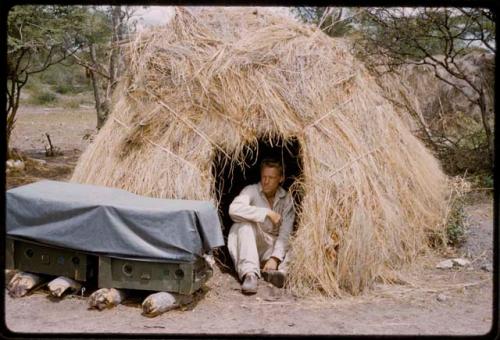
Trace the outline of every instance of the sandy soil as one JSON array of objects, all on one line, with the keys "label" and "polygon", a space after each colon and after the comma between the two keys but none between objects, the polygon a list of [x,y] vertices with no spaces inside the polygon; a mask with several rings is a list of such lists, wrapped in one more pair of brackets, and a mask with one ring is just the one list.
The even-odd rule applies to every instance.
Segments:
[{"label": "sandy soil", "polygon": [[[414,267],[405,271],[408,283],[399,285],[377,284],[360,296],[339,299],[299,298],[260,281],[258,294],[246,297],[240,293],[238,281],[231,275],[216,268],[214,276],[197,296],[195,303],[153,318],[142,317],[140,306],[141,296],[113,309],[101,311],[88,310],[86,296],[68,296],[57,302],[49,299],[43,289],[23,298],[13,299],[5,293],[5,321],[8,328],[14,332],[98,333],[257,334],[450,334],[480,335],[489,332],[492,325],[492,272],[480,268],[492,263],[493,208],[491,199],[485,199],[466,207],[469,224],[467,240],[463,246],[440,254],[429,254],[421,258]],[[95,115],[90,109],[70,112],[27,109],[21,111],[13,139],[14,146],[35,158],[41,159],[47,163],[28,162],[25,171],[7,174],[7,186],[12,187],[44,178],[67,180],[79,155],[88,142],[81,138],[95,125]],[[49,129],[55,145],[61,147],[63,155],[52,158],[45,157],[43,145],[35,139]],[[465,255],[473,264],[469,267],[444,270],[434,268],[439,261]]]},{"label": "sandy soil", "polygon": [[[66,180],[70,178],[79,156],[90,142],[95,133],[96,119],[95,111],[91,108],[83,108],[75,110],[60,108],[47,108],[28,106],[23,106],[18,111],[16,124],[11,137],[11,147],[19,151],[26,158],[25,171],[16,171],[8,173],[6,184],[7,189],[17,186],[26,184],[43,179]],[[46,134],[50,136],[53,147],[61,153],[55,157],[45,157],[46,150],[49,146]]]},{"label": "sandy soil", "polygon": [[76,150],[83,151],[88,144],[88,139],[84,139],[84,135],[94,130],[96,125],[96,117],[95,110],[90,107],[75,109],[67,109],[58,107],[48,108],[29,106],[21,106],[18,112],[15,128],[12,133],[12,147],[19,149],[23,151],[40,152],[44,152],[47,144],[46,132],[50,135],[53,145],[67,152]]}]

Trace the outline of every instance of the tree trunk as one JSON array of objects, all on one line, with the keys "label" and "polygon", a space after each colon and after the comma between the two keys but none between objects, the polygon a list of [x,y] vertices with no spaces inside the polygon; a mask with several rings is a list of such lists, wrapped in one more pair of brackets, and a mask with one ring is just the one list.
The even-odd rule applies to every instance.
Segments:
[{"label": "tree trunk", "polygon": [[[103,100],[100,93],[99,87],[99,83],[96,72],[89,68],[88,70],[92,83],[93,90],[95,102],[95,106],[97,117],[97,129],[101,128],[106,120],[107,114],[105,110],[103,110]],[[93,68],[96,69],[98,68],[95,47],[92,43],[89,47],[90,54]]]},{"label": "tree trunk", "polygon": [[97,117],[97,123],[96,128],[99,130],[104,124],[106,120],[106,115],[104,110],[103,109],[103,104],[101,100],[101,96],[100,94],[98,81],[94,72],[90,70],[90,75],[91,77],[94,95],[95,102],[95,106]]},{"label": "tree trunk", "polygon": [[91,70],[89,71],[91,79],[94,95],[95,103],[95,107],[97,115],[97,129],[99,129],[103,126],[105,119],[103,116],[101,108],[101,101],[100,97],[98,81],[97,81],[95,73]]},{"label": "tree trunk", "polygon": [[488,146],[488,150],[490,158],[491,163],[491,167],[493,170],[495,158],[494,151],[494,137],[490,125],[488,121],[486,103],[484,91],[481,88],[481,92],[478,101],[478,105],[480,109],[482,122],[484,130],[486,135]]},{"label": "tree trunk", "polygon": [[[96,52],[96,48],[94,44],[89,44],[90,62],[86,69],[91,79],[93,88],[97,118],[97,129],[101,128],[107,119],[111,108],[111,98],[114,91],[122,70],[121,57],[121,49],[119,44],[123,39],[125,34],[124,29],[126,20],[128,20],[127,11],[123,6],[111,6],[111,10],[106,15],[110,14],[111,24],[111,39],[109,49],[109,58],[105,67],[101,60],[100,68]],[[96,70],[104,70],[101,72],[96,72]]]},{"label": "tree trunk", "polygon": [[[12,155],[10,145],[10,141],[11,135],[15,125],[16,119],[16,115],[19,107],[20,97],[20,92],[22,85],[16,82],[13,82],[9,94],[8,92],[7,106],[6,129],[6,147],[7,145],[6,159],[10,159]],[[25,84],[26,82],[22,83]]]},{"label": "tree trunk", "polygon": [[118,47],[118,43],[122,38],[122,10],[121,6],[114,6],[112,9],[112,30],[111,51],[109,59],[109,72],[110,78],[108,83],[106,96],[109,100],[115,87],[119,74],[119,66],[120,48]]},{"label": "tree trunk", "polygon": [[17,114],[17,107],[12,107],[9,112],[7,112],[6,133],[6,147],[7,145],[6,158],[7,160],[11,158],[10,138],[14,127],[16,112]]},{"label": "tree trunk", "polygon": [[[107,83],[103,83],[103,94],[100,93],[98,75],[90,69],[89,71],[92,81],[96,106],[97,120],[97,129],[100,129],[106,121],[110,111],[111,97],[115,88],[119,76],[120,56],[120,49],[118,46],[119,41],[123,38],[122,25],[123,27],[122,6],[113,6],[111,10],[112,32],[108,70],[109,79],[107,79]],[[90,55],[93,68],[98,70],[98,65],[95,47],[92,43],[90,46]]]},{"label": "tree trunk", "polygon": [[112,23],[112,37],[110,46],[111,50],[109,61],[109,75],[110,77],[107,88],[107,92],[110,93],[112,89],[113,85],[116,80],[116,68],[118,56],[118,51],[115,45],[118,39],[117,32],[119,24],[120,6],[113,6],[112,9],[112,17],[111,15]]}]

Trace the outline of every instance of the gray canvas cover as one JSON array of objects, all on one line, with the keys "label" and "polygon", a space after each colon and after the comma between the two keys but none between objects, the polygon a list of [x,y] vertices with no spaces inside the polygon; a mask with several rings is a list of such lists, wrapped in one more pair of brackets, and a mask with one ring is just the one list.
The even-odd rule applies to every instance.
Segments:
[{"label": "gray canvas cover", "polygon": [[139,258],[172,261],[189,262],[216,247],[224,245],[219,216],[212,203],[205,201],[161,199],[141,196],[119,189],[90,185],[45,180],[6,191],[6,229],[8,237],[27,239],[50,245],[110,256]]}]

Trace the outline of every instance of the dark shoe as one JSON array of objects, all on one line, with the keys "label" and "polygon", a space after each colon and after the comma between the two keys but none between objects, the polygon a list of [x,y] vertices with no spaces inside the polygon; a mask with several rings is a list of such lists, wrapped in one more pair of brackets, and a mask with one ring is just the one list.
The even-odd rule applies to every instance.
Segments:
[{"label": "dark shoe", "polygon": [[245,275],[244,280],[242,284],[242,292],[245,294],[255,294],[257,291],[257,287],[258,279],[255,273],[250,273]]},{"label": "dark shoe", "polygon": [[275,286],[279,288],[283,287],[285,282],[286,276],[282,271],[274,270],[272,271],[264,271],[263,270],[262,275],[265,281],[269,282]]}]

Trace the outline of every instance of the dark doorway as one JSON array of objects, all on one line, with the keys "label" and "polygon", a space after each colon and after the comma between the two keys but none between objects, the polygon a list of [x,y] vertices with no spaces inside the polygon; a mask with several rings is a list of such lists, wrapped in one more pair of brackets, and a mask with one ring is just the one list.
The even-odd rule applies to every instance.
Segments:
[{"label": "dark doorway", "polygon": [[[270,141],[266,140],[259,140],[257,145],[248,145],[245,151],[245,166],[240,166],[234,163],[231,168],[231,163],[224,154],[218,151],[214,159],[212,170],[215,180],[217,198],[220,202],[219,207],[219,213],[223,226],[223,233],[227,245],[227,238],[230,228],[233,223],[228,214],[229,206],[233,200],[241,191],[247,185],[257,183],[260,179],[260,171],[259,166],[262,159],[269,158],[275,158],[279,160],[284,164],[285,180],[282,186],[286,191],[302,174],[302,168],[301,149],[299,141],[295,138],[284,139],[278,138]],[[234,268],[228,252],[227,247],[223,247],[221,252],[217,254],[220,261],[229,267]],[[300,207],[301,197],[301,192],[294,190],[292,192],[296,207]]]}]

